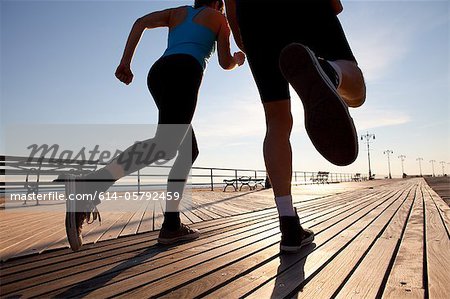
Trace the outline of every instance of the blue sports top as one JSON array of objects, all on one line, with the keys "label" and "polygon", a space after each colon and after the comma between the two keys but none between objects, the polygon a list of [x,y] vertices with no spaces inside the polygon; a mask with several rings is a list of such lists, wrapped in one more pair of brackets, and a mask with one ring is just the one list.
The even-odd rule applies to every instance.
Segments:
[{"label": "blue sports top", "polygon": [[194,22],[193,20],[197,14],[201,12],[206,7],[202,7],[197,10],[190,6],[186,6],[188,11],[186,18],[183,22],[170,30],[168,37],[168,46],[163,55],[164,56],[175,54],[189,54],[198,60],[204,70],[205,69],[208,61],[212,54],[215,48],[216,35],[214,34],[212,30],[204,26]]}]

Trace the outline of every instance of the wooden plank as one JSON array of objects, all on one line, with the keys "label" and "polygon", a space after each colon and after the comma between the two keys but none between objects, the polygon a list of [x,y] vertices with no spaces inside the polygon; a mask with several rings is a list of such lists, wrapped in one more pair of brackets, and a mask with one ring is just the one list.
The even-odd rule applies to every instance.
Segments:
[{"label": "wooden plank", "polygon": [[[194,297],[199,296],[205,291],[216,287],[229,281],[233,281],[235,277],[241,275],[255,265],[259,264],[278,256],[279,252],[278,243],[276,245],[261,251],[244,259],[242,259],[220,270],[199,278],[185,286],[177,288],[177,289],[167,294],[167,297]],[[330,214],[335,217],[334,222],[328,222],[329,227],[339,220],[337,216],[345,209],[342,205],[341,210],[337,211],[331,212],[335,207],[329,208],[320,212],[322,214],[321,218],[325,219]],[[317,219],[317,212],[308,216],[303,216],[301,217],[305,225],[311,226],[312,222]],[[353,210],[348,210],[347,216],[353,214],[355,210],[357,210],[360,203],[353,202]],[[320,224],[314,229],[316,233],[320,233]],[[372,202],[378,199],[372,198]],[[224,289],[228,289],[225,285]],[[318,222],[323,223],[323,220]]]},{"label": "wooden plank", "polygon": [[[80,288],[86,290],[85,286],[92,288],[96,288],[95,283],[97,280],[97,286],[101,285],[106,290],[109,286],[111,294],[120,294],[123,289],[119,287],[122,283],[126,286],[125,290],[130,286],[121,279],[132,280],[132,275],[136,275],[142,283],[132,290],[137,296],[143,284],[150,283],[149,286],[153,284],[156,286],[155,291],[164,291],[178,286],[182,289],[187,289],[199,278],[206,277],[211,278],[212,282],[204,285],[200,290],[207,291],[209,287],[221,287],[217,290],[225,289],[234,291],[233,282],[247,283],[241,279],[254,271],[262,269],[263,276],[261,280],[258,276],[254,280],[257,286],[269,279],[275,274],[280,264],[277,258],[278,251],[277,234],[273,234],[273,245],[268,244],[265,248],[260,246],[248,247],[261,241],[248,242],[247,238],[241,240],[242,246],[238,249],[234,251],[230,250],[223,252],[217,249],[224,244],[227,244],[228,235],[234,233],[233,229],[229,230],[210,234],[210,236],[216,236],[216,244],[210,245],[206,239],[201,239],[192,243],[185,244],[166,251],[155,250],[156,255],[153,259],[151,251],[146,250],[144,246],[153,246],[148,243],[154,242],[157,232],[151,234],[150,242],[146,236],[134,236],[127,241],[128,237],[123,240],[117,240],[120,244],[116,246],[116,252],[109,250],[114,247],[115,242],[105,241],[98,244],[99,247],[90,247],[84,254],[87,262],[84,269],[78,257],[79,253],[73,254],[73,258],[65,259],[62,254],[57,252],[51,253],[49,262],[54,261],[59,258],[61,264],[54,266],[63,272],[50,272],[47,279],[58,277],[55,281],[49,283],[58,289],[46,295],[69,294],[63,292],[71,289],[76,294],[72,287]],[[299,202],[298,207],[303,210],[302,216],[302,220],[314,222],[315,227],[323,227],[328,224],[329,227],[318,235],[316,240],[322,244],[318,246],[318,252],[327,248],[329,249],[321,252],[328,255],[329,250],[333,250],[334,246],[325,247],[331,242],[339,242],[339,231],[338,226],[345,227],[347,217],[339,213],[354,204],[356,206],[361,199],[356,196],[352,197],[350,193],[347,197],[342,199],[339,203],[332,200],[333,198],[326,204],[327,199],[319,199],[311,201],[309,207]],[[81,270],[76,270],[77,275],[68,277],[68,279],[75,279],[70,283],[65,281],[66,277],[62,277],[57,274],[74,272],[74,270],[70,271],[70,266],[74,269],[73,265],[80,265]],[[217,250],[217,254],[212,254],[210,258],[205,264],[203,263],[205,256],[201,259],[198,259],[201,254],[213,248]],[[404,188],[405,184],[395,183],[384,187],[378,190],[388,190],[394,192],[400,188]],[[37,284],[29,288],[29,284],[21,293],[39,295],[40,293],[34,288],[39,288]],[[263,212],[270,214],[274,223],[277,223],[277,218],[276,209],[272,209]],[[224,226],[232,224],[236,218],[228,217],[225,219],[219,219]],[[207,227],[212,228],[218,220],[211,220],[201,224]],[[34,279],[38,282],[44,282],[37,273],[45,268],[40,269],[36,269]],[[166,282],[156,280],[161,271],[166,275]],[[297,256],[293,261],[287,261],[288,268],[294,263],[301,264]],[[326,209],[335,216],[335,220],[327,219]],[[96,294],[103,297],[98,289],[92,293],[86,292],[87,297]],[[188,254],[193,259],[183,263],[183,258]],[[88,261],[89,257],[94,255],[97,260],[91,263]],[[372,193],[374,202],[377,193],[372,190],[366,190]],[[251,212],[250,215],[243,215],[248,221],[253,215]],[[97,250],[101,255],[92,254],[91,250]],[[111,251],[111,256],[104,258],[107,251]],[[42,266],[46,268],[45,260],[41,259]],[[174,259],[172,249],[178,252]],[[306,258],[306,264],[307,266],[311,256]],[[66,263],[66,269],[61,269],[63,263]],[[146,291],[142,294],[150,294],[154,291]],[[240,227],[244,228],[246,226],[243,221]],[[390,238],[392,242],[395,236],[393,233]],[[248,289],[243,294],[249,291],[246,283],[243,287]],[[176,273],[180,273],[185,270],[185,276]],[[195,273],[189,273],[189,269],[196,271]],[[98,269],[95,267],[104,260]],[[364,266],[365,259],[359,264]],[[372,200],[366,198],[367,204]],[[313,203],[321,205],[320,209]],[[438,219],[442,219],[438,211]],[[250,287],[256,285],[249,282]],[[385,235],[382,239],[389,240]],[[124,244],[134,244],[131,247]],[[365,257],[371,256],[371,251]],[[337,204],[341,210],[335,208]],[[328,235],[328,240],[323,236]],[[152,275],[152,270],[157,276]],[[372,248],[377,246],[375,242]],[[283,267],[287,264],[283,261]],[[255,219],[254,224],[259,222]],[[319,259],[318,253],[315,258]],[[99,271],[96,276],[94,272]],[[22,264],[25,270],[26,265]],[[432,201],[436,209],[436,204]],[[204,269],[202,265],[207,265]],[[252,269],[257,265],[257,269]],[[411,293],[416,293],[413,289]],[[171,281],[174,276],[176,279]],[[103,284],[104,280],[108,283]],[[168,297],[172,294],[167,293]],[[347,210],[350,216],[350,210]],[[254,237],[263,234],[260,233]],[[219,263],[216,262],[219,257]],[[145,277],[154,279],[145,279]],[[124,296],[130,295],[125,293]],[[333,220],[335,224],[331,224]],[[196,269],[200,269],[199,273]],[[118,256],[113,256],[118,253]],[[233,281],[226,280],[233,279]]]},{"label": "wooden plank", "polygon": [[450,205],[450,177],[446,176],[444,177],[429,177],[425,178],[425,179],[428,184],[439,196],[447,206]]},{"label": "wooden plank", "polygon": [[356,269],[344,286],[335,297],[340,299],[353,298],[376,298],[379,289],[382,283],[385,274],[388,268],[389,264],[398,242],[398,240],[394,239],[379,238],[369,252],[360,265]]},{"label": "wooden plank", "polygon": [[376,298],[384,278],[388,269],[389,264],[395,252],[396,247],[400,239],[404,226],[406,225],[410,209],[411,209],[417,187],[409,192],[406,200],[395,214],[381,236],[375,243],[367,255],[336,296],[336,298]]},{"label": "wooden plank", "polygon": [[[150,233],[134,236],[127,237],[127,239],[119,240],[112,240],[100,242],[95,245],[88,244],[82,248],[85,249],[78,252],[72,252],[69,256],[70,258],[77,259],[83,256],[94,255],[107,251],[115,250],[124,246],[129,248],[135,244],[139,244],[143,242],[148,242],[157,238],[158,232],[152,232]],[[243,223],[249,223],[254,220],[276,215],[275,208],[261,211],[250,214],[239,215],[227,218],[222,218],[211,221],[200,223],[195,226],[202,230],[202,235],[207,234],[212,231],[217,231],[223,228],[234,227]],[[26,257],[16,260],[9,261],[5,264],[2,264],[2,271],[0,275],[4,273],[8,273],[8,268],[13,268],[17,271],[24,271],[30,269],[30,263],[36,266],[40,266],[52,263],[65,262],[68,258],[67,251],[62,250],[47,253],[43,256],[34,256]],[[153,218],[151,220],[153,224]]]},{"label": "wooden plank", "polygon": [[2,260],[8,259],[16,255],[17,252],[22,250],[23,248],[27,248],[32,247],[43,239],[45,239],[48,235],[53,233],[55,229],[54,227],[44,225],[44,219],[37,224],[39,229],[33,230],[34,234],[24,235],[26,236],[20,235],[14,239],[10,241],[9,245],[4,245],[0,252],[0,256]]},{"label": "wooden plank", "polygon": [[119,236],[123,236],[135,234],[137,233],[143,218],[146,209],[149,203],[149,201],[142,201],[138,209],[134,212],[132,216],[126,224],[122,231],[121,231]]},{"label": "wooden plank", "polygon": [[[251,290],[258,286],[263,281],[272,273],[277,272],[278,267],[280,267],[278,260],[273,260],[265,264],[262,261],[262,265],[254,270],[243,276],[235,278],[226,285],[211,294],[207,297],[215,298],[225,296],[228,292],[228,296],[235,297],[240,297],[246,292]],[[380,198],[374,198],[371,203],[367,205],[363,208],[359,207],[359,211],[353,209],[342,215],[333,220],[329,220],[321,223],[313,228],[316,233],[316,238],[315,243],[319,248],[323,243],[328,241],[331,237],[335,236],[336,232],[347,223],[339,220],[347,218],[349,222],[355,217],[360,216],[361,211],[366,211],[380,200]],[[238,264],[245,268],[240,271],[241,272],[245,271],[255,263],[243,261]],[[272,248],[272,254],[277,256],[279,252],[278,245]],[[235,267],[227,268],[228,273],[240,268],[237,266]],[[297,255],[292,255],[298,258],[300,257]],[[234,291],[234,293],[229,293]]]},{"label": "wooden plank", "polygon": [[111,239],[115,239],[119,237],[124,229],[128,225],[135,214],[137,209],[137,208],[133,207],[141,204],[141,202],[137,203],[138,202],[129,202],[129,206],[122,209],[117,208],[113,209],[118,211],[122,210],[123,211],[121,215],[112,226],[109,227],[107,231],[106,229],[103,234],[96,240],[98,241],[102,241]]},{"label": "wooden plank", "polygon": [[386,284],[386,289],[394,289],[399,288],[424,290],[425,286],[423,285],[424,279],[423,275],[424,271],[424,238],[423,240],[424,234],[423,229],[424,225],[423,210],[423,201],[420,189],[415,194],[412,210],[409,216],[404,233],[402,237],[401,242]]},{"label": "wooden plank", "polygon": [[[103,225],[99,227],[97,223],[95,223],[91,226],[85,225],[83,232],[84,238],[84,243],[87,244],[98,241],[98,237],[102,235],[104,233],[103,230],[108,229],[110,228],[104,223],[109,222],[104,219],[109,220],[107,216],[108,216],[107,212],[102,212],[103,217],[104,221]],[[53,244],[45,244],[45,246],[41,246],[39,247],[44,249],[40,249],[41,253],[44,250],[52,249],[60,247],[67,247],[68,245],[66,241],[65,240],[65,234],[63,234],[60,239],[59,237]],[[102,209],[110,210],[105,206],[105,205],[102,205]]]},{"label": "wooden plank", "polygon": [[399,210],[395,215],[390,224],[383,233],[380,238],[400,240],[404,229],[408,220],[409,215],[411,211],[414,200],[418,191],[418,183],[410,191],[407,197],[405,204],[403,204]]},{"label": "wooden plank", "polygon": [[204,209],[215,214],[220,217],[226,217],[234,215],[236,215],[231,212],[225,207],[221,206],[220,202],[216,204],[212,205],[207,205],[203,206]]},{"label": "wooden plank", "polygon": [[21,247],[20,249],[17,249],[11,257],[18,257],[35,253],[40,253],[48,247],[53,244],[60,241],[65,240],[66,236],[65,227],[60,227],[55,229],[47,235],[42,238],[37,239],[36,241],[28,246]]},{"label": "wooden plank", "polygon": [[161,229],[162,224],[164,220],[164,213],[160,202],[158,201],[154,201],[153,220],[153,230],[157,230]]},{"label": "wooden plank", "polygon": [[[314,253],[305,258],[304,270],[305,276],[310,280],[301,290],[296,296],[299,298],[331,298],[335,292],[345,281],[346,276],[351,272],[373,243],[377,236],[388,223],[395,213],[397,208],[403,203],[405,197],[402,193],[403,196],[395,197],[384,204],[376,208],[368,213],[363,221],[359,221],[338,235],[339,241],[335,245],[319,251],[323,254],[318,257]],[[298,279],[296,267],[292,267],[267,283],[255,292],[251,294],[251,298],[272,296],[279,297],[284,297],[288,295],[295,289],[300,286],[303,282]],[[325,265],[317,274],[317,265]],[[332,253],[325,261],[323,258],[328,252]],[[280,284],[285,285],[280,288]]]},{"label": "wooden plank", "polygon": [[394,287],[390,286],[385,289],[383,294],[383,298],[388,298],[397,299],[401,298],[414,299],[420,299],[425,297],[425,294],[424,289],[415,289],[400,287]]},{"label": "wooden plank", "polygon": [[[274,222],[277,223],[276,214],[274,214],[276,215],[272,214],[275,220]],[[85,277],[87,273],[84,270],[82,274]],[[58,273],[57,275],[59,278],[62,274],[63,273]],[[183,253],[184,252],[184,256],[183,256],[184,258],[186,254],[185,253],[186,252],[184,249]],[[329,205],[333,205],[333,202],[332,202],[330,203],[329,204]],[[52,277],[54,278],[54,274]],[[123,257],[122,258],[123,260]]]},{"label": "wooden plank", "polygon": [[189,219],[189,223],[195,223],[203,221],[202,219],[198,217],[195,213],[193,213],[191,208],[189,207],[189,203],[183,202],[181,202],[179,208],[181,213],[185,214],[185,216]]},{"label": "wooden plank", "polygon": [[[3,276],[2,279],[3,284],[19,281],[16,285],[6,287],[14,289],[22,284],[26,278],[35,278],[35,280],[29,280],[25,283],[39,283],[46,282],[45,277],[48,277],[48,281],[52,281],[57,277],[72,276],[79,273],[84,278],[87,274],[85,271],[86,267],[93,267],[99,269],[103,265],[110,267],[112,263],[119,261],[121,263],[125,260],[132,258],[138,253],[150,247],[155,244],[153,239],[153,243],[150,241],[144,242],[131,246],[125,246],[121,251],[113,250],[109,250],[102,252],[91,252],[91,254],[78,257],[78,258],[66,261],[63,260],[59,263],[53,263],[49,265],[42,263],[40,267],[44,268],[48,275],[38,275],[40,269],[29,269],[23,268],[22,271],[14,271],[15,275]],[[267,224],[273,223],[277,223],[277,218],[274,214],[270,215],[256,217],[247,222],[245,218],[240,222],[237,221],[233,224],[225,223],[206,228],[201,232],[210,241],[218,240],[224,238],[223,233],[230,232],[237,234],[247,231],[251,231],[254,227],[259,227],[263,225],[262,221],[268,221]],[[183,252],[200,244],[205,241],[198,240],[190,243],[184,244],[182,250],[175,250],[175,252]],[[173,249],[171,252],[161,252],[156,258],[160,258],[174,253]],[[74,266],[78,269],[74,272]],[[208,235],[208,231],[213,233]]]},{"label": "wooden plank", "polygon": [[[190,247],[190,250],[176,250],[170,254],[163,255],[167,258],[160,258],[158,249],[153,253],[147,250],[148,255],[141,255],[134,253],[132,259],[136,262],[131,262],[127,259],[116,260],[113,264],[110,263],[107,267],[93,268],[88,271],[82,271],[76,274],[68,275],[62,280],[57,280],[53,274],[53,279],[46,283],[46,287],[44,291],[37,282],[33,283],[34,286],[19,292],[24,296],[44,295],[46,297],[66,297],[70,294],[91,289],[89,296],[92,297],[100,296],[104,297],[111,292],[117,291],[116,287],[121,284],[126,288],[130,288],[134,285],[141,282],[140,278],[148,278],[147,282],[163,276],[168,272],[171,272],[183,266],[189,261],[197,263],[205,260],[209,256],[214,256],[223,250],[228,251],[236,248],[236,242],[246,237],[251,241],[265,238],[263,236],[247,230],[240,234],[221,239],[214,241],[206,239],[201,242],[195,241],[197,246],[193,248],[191,243],[186,243],[184,247]],[[277,229],[276,220],[272,220],[259,228],[258,230],[275,232]],[[11,286],[7,285],[4,288],[6,294]],[[70,286],[78,284],[77,289],[71,289]],[[50,290],[55,292],[48,293]],[[115,259],[115,256],[109,259]]]},{"label": "wooden plank", "polygon": [[200,210],[192,203],[190,203],[188,209],[200,219],[202,220],[200,221],[205,221],[215,219],[209,215],[204,213]]},{"label": "wooden plank", "polygon": [[436,192],[431,188],[426,187],[424,192],[426,191],[429,195],[436,206],[438,210],[439,214],[442,219],[448,235],[449,235],[450,231],[450,208]]},{"label": "wooden plank", "polygon": [[428,279],[428,292],[429,298],[445,298],[449,296],[450,292],[450,277],[449,273],[450,257],[450,240],[448,235],[442,218],[440,217],[439,212],[430,195],[427,191],[428,186],[424,186],[423,194],[425,209],[425,218],[426,258],[426,263]]},{"label": "wooden plank", "polygon": [[[83,224],[83,243],[95,243],[99,241],[99,240],[103,240],[108,239],[103,236],[108,233],[111,237],[116,236],[120,233],[121,229],[123,229],[122,222],[123,224],[123,218],[127,216],[131,212],[122,212],[117,211],[113,212],[101,212],[102,214],[106,214],[105,221],[103,221],[103,216],[101,223],[97,221],[90,224]],[[120,230],[118,229],[118,225],[120,225]],[[85,230],[87,232],[84,234]]]},{"label": "wooden plank", "polygon": [[0,248],[3,248],[4,245],[10,243],[10,240],[17,238],[18,235],[24,235],[30,232],[30,230],[37,231],[38,224],[44,222],[48,223],[48,216],[59,216],[61,215],[49,212],[32,213],[30,212],[16,212],[2,211],[0,210],[1,219],[3,220],[0,226],[1,229],[0,234]]},{"label": "wooden plank", "polygon": [[31,218],[23,219],[21,214],[13,213],[19,222],[12,221],[7,225],[2,226],[1,239],[0,244],[0,248],[4,249],[22,241],[29,238],[33,238],[37,234],[42,233],[42,231],[46,229],[50,229],[48,225],[49,221],[54,219],[56,223],[59,222],[65,218],[60,213],[47,212],[43,213],[39,213]]},{"label": "wooden plank", "polygon": [[[338,209],[334,209],[328,210],[324,213],[317,213],[314,215],[319,216],[311,221],[310,227],[313,227],[322,223],[339,215],[340,216],[347,215],[348,210],[358,211],[353,208],[355,208],[355,201],[352,201],[337,205]],[[396,192],[382,192],[378,193],[372,193],[366,196],[358,197],[360,199],[356,203],[357,203],[356,207],[365,205],[367,203],[372,203],[374,199],[384,198],[385,197],[393,194]],[[323,215],[324,217],[319,217]]]},{"label": "wooden plank", "polygon": [[144,233],[145,232],[149,232],[153,230],[153,204],[152,202],[148,202],[142,218],[141,221],[140,225],[138,229],[138,234]]},{"label": "wooden plank", "polygon": [[283,264],[281,266],[279,260],[272,260],[262,264],[255,269],[250,271],[244,275],[236,278],[220,288],[207,295],[208,298],[220,298],[224,296],[229,296],[234,298],[240,297],[267,282],[275,283],[277,286],[289,288],[290,283],[293,290],[299,277],[297,273],[295,274],[296,278],[288,282],[288,284],[282,283],[272,279],[277,275],[278,268],[287,269],[297,262],[301,266],[306,255],[308,255],[306,262],[310,261],[311,257],[314,257],[314,261],[308,264],[310,268],[310,272],[313,272],[329,259],[341,244],[345,244],[344,238],[339,238],[338,234],[343,230],[350,226],[355,225],[362,228],[367,222],[367,214],[374,209],[382,207],[388,200],[394,201],[393,195],[391,194],[384,198],[377,198],[371,203],[356,211],[350,210],[348,214],[343,215],[339,218],[337,223],[327,222],[322,223],[313,229],[316,233],[316,238],[314,242],[316,245],[313,254],[306,250],[293,255],[293,258],[282,260]]}]

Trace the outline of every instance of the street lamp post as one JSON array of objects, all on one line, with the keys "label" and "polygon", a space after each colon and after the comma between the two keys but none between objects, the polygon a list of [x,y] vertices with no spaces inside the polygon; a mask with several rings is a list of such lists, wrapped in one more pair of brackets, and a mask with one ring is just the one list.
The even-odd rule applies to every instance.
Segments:
[{"label": "street lamp post", "polygon": [[405,175],[404,166],[404,162],[406,157],[405,155],[401,155],[397,157],[401,159],[402,172],[402,176],[404,179]]},{"label": "street lamp post", "polygon": [[443,161],[440,161],[442,162],[438,162],[442,165],[442,173],[444,177],[445,175],[445,163],[447,162]]},{"label": "street lamp post", "polygon": [[389,175],[389,179],[392,179],[391,173],[390,162],[390,154],[393,154],[393,151],[391,150],[386,150],[382,153],[387,154],[388,160],[388,165]]},{"label": "street lamp post", "polygon": [[420,177],[421,176],[422,178],[422,174],[421,161],[423,161],[423,158],[419,157],[415,160],[419,162]]},{"label": "street lamp post", "polygon": [[368,157],[369,175],[369,180],[373,179],[372,178],[371,166],[370,161],[370,142],[372,139],[375,140],[375,134],[370,134],[367,132],[366,134],[361,136],[361,140],[364,140],[364,138],[367,145]]},{"label": "street lamp post", "polygon": [[436,161],[437,160],[430,160],[430,162],[432,165],[432,176],[435,177],[435,173],[434,164]]}]

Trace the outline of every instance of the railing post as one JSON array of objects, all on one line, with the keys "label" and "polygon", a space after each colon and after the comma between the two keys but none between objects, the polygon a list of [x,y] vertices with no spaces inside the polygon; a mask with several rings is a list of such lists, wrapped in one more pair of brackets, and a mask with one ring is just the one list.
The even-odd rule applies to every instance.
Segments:
[{"label": "railing post", "polygon": [[256,170],[254,171],[255,177],[253,178],[257,179],[257,171]]},{"label": "railing post", "polygon": [[236,182],[235,180],[236,186],[236,191],[239,187],[238,182],[238,172],[239,171],[235,170],[235,176]]},{"label": "railing post", "polygon": [[295,170],[294,173],[295,183],[297,186],[297,173]]},{"label": "railing post", "polygon": [[303,172],[304,176],[304,183],[305,185],[307,181],[306,176],[306,172]]},{"label": "railing post", "polygon": [[138,193],[140,193],[140,170],[138,170],[138,177],[137,175],[138,179],[136,180],[138,180],[137,184],[138,188]]},{"label": "railing post", "polygon": [[214,187],[213,174],[213,170],[211,167],[210,172],[211,187],[211,191],[214,191]]}]

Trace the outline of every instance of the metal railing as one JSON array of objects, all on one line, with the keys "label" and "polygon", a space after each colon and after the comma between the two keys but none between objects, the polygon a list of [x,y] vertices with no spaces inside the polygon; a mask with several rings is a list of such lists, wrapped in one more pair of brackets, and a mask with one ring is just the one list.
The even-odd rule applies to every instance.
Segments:
[{"label": "metal railing", "polygon": [[[93,161],[77,161],[71,165],[64,165],[64,161],[45,159],[32,159],[33,165],[27,166],[26,161],[28,161],[26,157],[4,156],[0,156],[0,167],[1,175],[6,175],[7,179],[0,183],[0,192],[4,193],[6,189],[10,188],[26,190],[24,183],[37,178],[38,190],[43,189],[49,191],[61,190],[62,186],[51,182],[60,173],[73,169],[73,165],[89,165],[91,171]],[[228,179],[234,179],[238,180],[241,177],[250,177],[253,179],[266,179],[266,170],[201,167],[192,167],[191,174],[187,183],[194,188],[201,188],[213,190],[218,188],[222,188],[226,185],[223,180]],[[126,177],[125,180],[119,181],[114,188],[128,188],[139,192],[146,188],[152,188],[163,187],[167,184],[162,178],[161,174],[149,173],[148,170],[155,169],[170,169],[170,166],[155,166],[151,165]],[[292,178],[292,185],[304,185],[318,183],[314,179],[319,172],[293,171]],[[348,173],[329,173],[327,183],[349,182],[354,180],[355,175]],[[57,170],[49,161],[59,163]],[[98,163],[100,166],[106,164]]]}]

